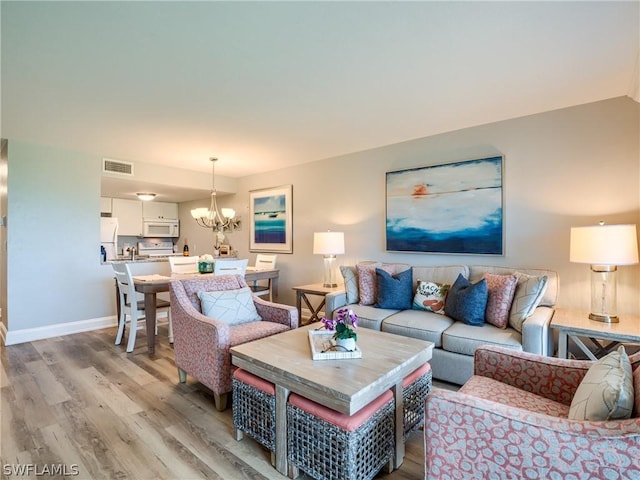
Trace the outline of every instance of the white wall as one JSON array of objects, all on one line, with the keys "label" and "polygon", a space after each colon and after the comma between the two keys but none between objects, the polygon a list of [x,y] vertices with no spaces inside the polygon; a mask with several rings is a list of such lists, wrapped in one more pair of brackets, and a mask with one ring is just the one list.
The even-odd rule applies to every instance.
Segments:
[{"label": "white wall", "polygon": [[111,313],[111,301],[103,295],[106,280],[99,258],[99,223],[100,159],[82,154],[8,140],[8,199],[7,206],[8,228],[7,296],[9,314],[7,327],[9,331],[13,329],[26,329],[105,316]]},{"label": "white wall", "polygon": [[[293,184],[294,254],[279,254],[280,280],[280,301],[293,305],[295,301],[291,286],[322,281],[322,258],[312,254],[313,231],[344,230],[346,239],[346,255],[339,257],[339,263],[348,264],[367,259],[407,262],[418,265],[465,263],[547,268],[557,270],[560,276],[560,306],[589,309],[589,267],[568,262],[569,227],[592,224],[602,219],[609,223],[640,223],[640,105],[625,97],[452,132],[242,178],[238,182],[238,193],[220,198],[221,205],[233,207],[244,219],[242,230],[229,235],[229,242],[244,257],[256,258],[249,250],[248,202],[250,190],[288,184]],[[8,236],[6,292],[8,307],[7,324],[0,325],[17,334],[35,328],[50,332],[70,322],[113,320],[114,304],[111,266],[99,265],[99,234],[100,158],[92,156],[8,139]],[[506,254],[502,257],[393,253],[384,251],[385,171],[482,157],[497,154],[504,154],[505,240]],[[619,268],[619,312],[640,313],[640,266]],[[211,233],[195,225],[189,214],[190,207],[208,205],[208,199],[179,206],[183,233],[195,245],[194,254],[210,252]]]},{"label": "white wall", "polygon": [[[640,155],[639,151],[640,105],[625,96],[610,100],[447,133],[329,159],[241,179],[238,185],[238,192],[228,204],[248,216],[248,194],[250,190],[293,183],[294,254],[279,256],[278,263],[282,271],[280,283],[281,301],[294,305],[293,285],[322,281],[322,258],[312,254],[313,232],[330,229],[345,231],[346,255],[338,257],[338,264],[351,264],[360,260],[401,261],[418,265],[447,264],[491,264],[552,269],[559,272],[560,280],[559,306],[589,309],[589,266],[569,263],[569,232],[571,226],[595,224],[600,220],[610,223],[640,223]],[[497,154],[504,155],[505,255],[501,257],[488,256],[395,253],[385,252],[385,171],[477,158]],[[640,266],[619,268],[619,311],[627,313],[640,313]],[[248,225],[234,243],[243,256],[255,257],[248,250]]]}]

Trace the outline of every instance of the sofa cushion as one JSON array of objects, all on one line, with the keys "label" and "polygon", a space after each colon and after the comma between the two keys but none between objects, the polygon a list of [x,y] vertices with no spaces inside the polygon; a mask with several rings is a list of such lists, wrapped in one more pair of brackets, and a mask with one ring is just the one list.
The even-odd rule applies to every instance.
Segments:
[{"label": "sofa cushion", "polygon": [[589,421],[599,421],[630,418],[633,408],[634,400],[633,383],[631,367],[624,346],[620,346],[617,350],[596,361],[588,370],[578,387],[571,402],[569,416],[570,420]]},{"label": "sofa cushion", "polygon": [[201,302],[201,311],[205,316],[233,325],[262,320],[258,314],[253,301],[253,296],[249,287],[242,287],[244,288],[230,290],[207,292],[199,291],[198,296]]},{"label": "sofa cushion", "polygon": [[[383,320],[399,312],[397,309],[383,309],[372,306],[355,304],[352,304],[347,307],[354,312],[358,317],[358,328],[362,327],[376,330],[380,330]],[[334,317],[335,319],[336,312],[334,312]]]},{"label": "sofa cushion", "polygon": [[375,272],[376,276],[376,302],[374,306],[378,308],[393,309],[410,309],[411,305],[413,288],[413,282],[412,269],[410,268],[402,272],[393,275],[380,268],[376,268]]},{"label": "sofa cushion", "polygon": [[346,295],[346,300],[347,304],[359,303],[359,298],[358,277],[356,267],[352,266],[340,266],[340,270],[343,277]]},{"label": "sofa cushion", "polygon": [[524,409],[528,411],[561,418],[567,418],[569,411],[569,406],[546,398],[542,396],[529,392],[517,387],[506,384],[489,377],[474,375],[462,386],[459,392],[503,404],[511,407]]},{"label": "sofa cushion", "polygon": [[443,266],[413,266],[414,282],[417,282],[418,279],[443,284],[453,284],[459,275],[462,274],[465,278],[469,278],[469,267],[465,265],[445,265]]},{"label": "sofa cushion", "polygon": [[380,330],[387,332],[414,338],[429,341],[434,343],[434,347],[439,348],[442,346],[442,333],[455,323],[451,318],[431,312],[415,310],[403,310],[385,318]]},{"label": "sofa cushion", "polygon": [[418,280],[415,293],[412,304],[412,308],[418,310],[425,310],[444,315],[444,307],[446,296],[450,287],[450,284],[442,284],[428,281]]},{"label": "sofa cushion", "polygon": [[483,278],[487,281],[488,297],[485,313],[485,321],[499,328],[506,328],[509,319],[509,315],[518,279],[516,275],[498,275],[486,272]]},{"label": "sofa cushion", "polygon": [[497,345],[522,351],[522,335],[518,332],[511,328],[502,329],[486,323],[483,327],[470,326],[460,322],[456,322],[449,328],[443,332],[442,339],[442,348],[450,352],[473,356],[477,347],[483,344],[488,344]]},{"label": "sofa cushion", "polygon": [[487,282],[483,279],[474,284],[460,274],[449,290],[445,304],[445,314],[455,320],[458,320],[470,325],[480,326],[484,324],[485,311],[488,297]]},{"label": "sofa cushion", "polygon": [[518,272],[514,273],[518,278],[518,282],[516,288],[509,316],[509,325],[518,331],[522,333],[522,323],[533,313],[540,302],[545,292],[548,276],[532,276]]},{"label": "sofa cushion", "polygon": [[391,274],[395,273],[395,267],[392,265],[384,264],[384,265],[378,262],[364,262],[356,265],[358,277],[359,299],[360,297],[359,303],[362,305],[373,305],[376,300],[376,277],[375,272],[376,268],[380,268]]}]

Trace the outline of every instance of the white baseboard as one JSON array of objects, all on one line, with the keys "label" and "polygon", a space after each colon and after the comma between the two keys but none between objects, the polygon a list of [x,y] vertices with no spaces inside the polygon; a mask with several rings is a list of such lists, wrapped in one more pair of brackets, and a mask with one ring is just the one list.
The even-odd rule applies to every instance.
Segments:
[{"label": "white baseboard", "polygon": [[0,335],[5,346],[17,344],[59,336],[67,335],[117,326],[117,320],[115,315],[112,316],[46,326],[34,328],[7,331],[3,322],[0,326]]}]

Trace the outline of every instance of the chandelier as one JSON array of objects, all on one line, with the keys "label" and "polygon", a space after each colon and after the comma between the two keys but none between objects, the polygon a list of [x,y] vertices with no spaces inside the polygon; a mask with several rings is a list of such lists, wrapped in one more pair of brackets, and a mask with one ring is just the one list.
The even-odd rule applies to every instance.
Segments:
[{"label": "chandelier", "polygon": [[212,163],[212,182],[211,201],[209,209],[205,208],[197,208],[191,210],[191,215],[201,227],[207,228],[221,232],[225,230],[230,230],[239,226],[239,220],[235,216],[235,210],[231,208],[223,208],[219,209],[217,203],[217,192],[215,186],[215,163],[218,159],[213,157],[209,159]]}]

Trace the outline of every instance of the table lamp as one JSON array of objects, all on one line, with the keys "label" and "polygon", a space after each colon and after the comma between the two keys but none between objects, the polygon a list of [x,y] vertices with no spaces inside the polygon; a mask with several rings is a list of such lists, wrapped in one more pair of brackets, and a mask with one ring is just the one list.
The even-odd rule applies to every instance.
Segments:
[{"label": "table lamp", "polygon": [[344,254],[345,250],[344,239],[344,232],[318,232],[314,233],[313,254],[324,254],[324,280],[323,287],[332,288],[337,287],[337,283],[333,280],[333,266],[337,254]]},{"label": "table lamp", "polygon": [[588,317],[593,320],[609,323],[616,323],[620,321],[617,315],[616,294],[616,274],[618,265],[630,265],[638,263],[638,253],[636,225],[605,225],[602,221],[598,226],[572,227],[570,238],[570,261],[577,263],[586,263],[591,265],[591,312]]}]

